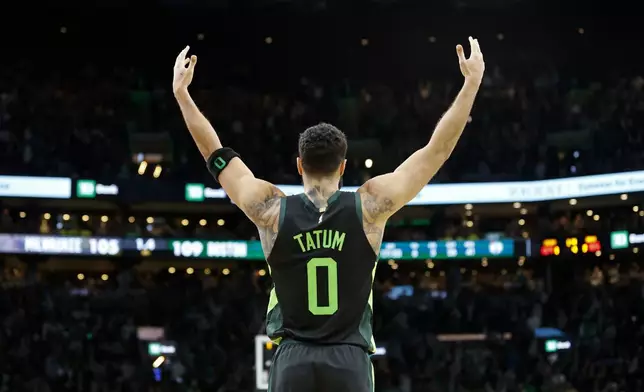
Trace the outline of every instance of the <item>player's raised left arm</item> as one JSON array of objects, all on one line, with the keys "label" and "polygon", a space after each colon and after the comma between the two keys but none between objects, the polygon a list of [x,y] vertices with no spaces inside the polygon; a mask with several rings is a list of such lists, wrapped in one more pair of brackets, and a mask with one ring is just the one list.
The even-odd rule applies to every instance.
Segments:
[{"label": "player's raised left arm", "polygon": [[[239,157],[233,157],[226,164],[225,169],[219,173],[218,180],[231,200],[260,228],[260,234],[264,228],[269,238],[276,233],[279,214],[280,198],[285,195],[276,187],[268,182],[256,178],[250,170]],[[179,105],[186,124],[201,154],[207,162],[214,152],[223,148],[222,144],[214,128],[201,112],[189,94],[188,89],[194,74],[194,70],[197,60],[196,56],[185,57],[190,47],[186,47],[177,57],[174,68],[173,89],[174,95]]]},{"label": "player's raised left arm", "polygon": [[366,182],[358,191],[361,195],[365,220],[373,224],[384,221],[410,201],[423,189],[451,155],[467,123],[477,93],[480,85],[485,67],[482,54],[477,40],[470,37],[471,54],[469,58],[465,58],[462,45],[456,47],[460,68],[465,79],[461,90],[450,107],[438,123],[428,144],[418,150],[403,162],[394,172],[375,177]]}]

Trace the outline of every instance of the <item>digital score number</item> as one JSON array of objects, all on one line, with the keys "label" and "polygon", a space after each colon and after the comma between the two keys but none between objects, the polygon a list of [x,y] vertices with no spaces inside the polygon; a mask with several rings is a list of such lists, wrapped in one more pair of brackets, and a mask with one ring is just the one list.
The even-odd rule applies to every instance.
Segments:
[{"label": "digital score number", "polygon": [[540,250],[540,254],[543,256],[550,256],[554,255],[556,256],[560,255],[561,251],[561,249],[558,243],[558,239],[544,239],[542,242]]},{"label": "digital score number", "polygon": [[582,241],[576,237],[568,238],[566,240],[566,246],[573,254],[584,253],[593,253],[601,251],[601,245],[597,237],[593,235],[587,235],[589,236],[584,236]]}]

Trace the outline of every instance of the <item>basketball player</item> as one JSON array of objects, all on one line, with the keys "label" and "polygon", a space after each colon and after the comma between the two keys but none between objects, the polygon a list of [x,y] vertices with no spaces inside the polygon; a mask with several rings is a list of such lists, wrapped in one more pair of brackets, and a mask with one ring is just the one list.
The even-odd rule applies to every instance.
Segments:
[{"label": "basketball player", "polygon": [[414,153],[393,172],[372,178],[355,192],[342,192],[338,188],[345,169],[347,142],[345,135],[334,126],[323,123],[307,129],[300,135],[297,169],[303,180],[304,193],[288,197],[274,185],[256,178],[234,150],[223,146],[216,132],[192,100],[187,89],[192,79],[197,60],[196,56],[187,57],[188,46],[177,57],[174,69],[173,90],[187,126],[207,164],[208,169],[233,201],[258,228],[263,249],[274,284],[269,300],[267,318],[267,333],[278,345],[270,370],[269,392],[308,392],[312,391],[351,392],[373,392],[373,370],[368,354],[374,352],[375,346],[372,336],[372,284],[386,220],[415,197],[431,179],[451,154],[466,124],[484,73],[484,61],[478,42],[470,37],[471,56],[466,59],[461,45],[456,47],[461,71],[465,79],[462,88],[449,109],[438,123],[428,144]]}]

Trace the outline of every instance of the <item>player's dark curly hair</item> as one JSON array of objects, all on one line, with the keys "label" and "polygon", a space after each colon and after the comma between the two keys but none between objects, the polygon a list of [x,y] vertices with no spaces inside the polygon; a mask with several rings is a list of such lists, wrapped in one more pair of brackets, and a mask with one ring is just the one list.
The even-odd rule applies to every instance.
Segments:
[{"label": "player's dark curly hair", "polygon": [[322,176],[329,175],[336,171],[343,160],[345,159],[347,151],[347,140],[344,133],[334,126],[326,123],[321,123],[305,130],[299,137],[299,154],[304,171],[309,175]]}]

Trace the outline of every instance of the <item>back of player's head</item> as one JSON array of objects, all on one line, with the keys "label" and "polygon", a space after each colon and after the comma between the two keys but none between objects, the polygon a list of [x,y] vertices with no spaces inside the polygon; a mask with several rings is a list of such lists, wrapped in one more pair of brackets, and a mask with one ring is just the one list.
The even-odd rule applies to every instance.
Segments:
[{"label": "back of player's head", "polygon": [[304,172],[310,175],[317,176],[325,176],[330,175],[336,172],[345,159],[347,151],[347,140],[344,133],[334,126],[326,123],[321,123],[307,129],[300,135],[299,142],[299,155]]}]

